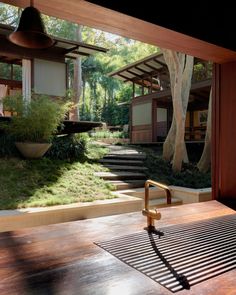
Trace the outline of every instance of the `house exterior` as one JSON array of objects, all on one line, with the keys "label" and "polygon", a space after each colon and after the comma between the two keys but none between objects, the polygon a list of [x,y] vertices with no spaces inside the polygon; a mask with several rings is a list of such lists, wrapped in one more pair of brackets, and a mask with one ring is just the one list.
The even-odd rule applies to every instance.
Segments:
[{"label": "house exterior", "polygon": [[[132,83],[133,87],[133,95],[130,107],[130,138],[132,143],[149,143],[164,142],[171,124],[173,113],[169,74],[163,55],[159,53],[154,54],[136,62],[128,65],[109,74],[112,77],[117,78],[125,83]],[[185,137],[185,141],[203,141],[205,137],[208,104],[211,85],[212,66],[211,63],[195,58],[193,75],[186,118]]]},{"label": "house exterior", "polygon": [[0,48],[0,114],[6,116],[10,116],[11,114],[3,110],[1,102],[2,98],[7,95],[22,94],[26,100],[30,100],[31,91],[37,94],[44,94],[53,97],[65,97],[68,86],[68,59],[75,59],[79,56],[88,56],[100,52],[106,53],[107,49],[101,47],[95,46],[81,42],[73,41],[56,37],[52,37],[55,45],[46,50],[44,49],[30,49],[21,47],[14,44],[8,40],[8,36],[14,29],[13,27],[6,25],[0,24],[0,37],[1,41]]},{"label": "house exterior", "polygon": [[[236,203],[236,188],[235,184],[236,170],[236,143],[234,139],[236,135],[236,118],[235,114],[236,108],[236,85],[235,81],[236,71],[236,56],[235,13],[233,2],[223,6],[219,4],[214,6],[204,2],[206,9],[198,9],[196,22],[196,9],[183,2],[174,3],[172,7],[168,1],[159,2],[157,10],[155,1],[146,1],[144,6],[142,1],[135,3],[135,8],[126,4],[122,1],[84,0],[86,1],[70,0],[70,5],[59,0],[37,0],[36,6],[43,13],[73,22],[85,25],[154,45],[160,47],[182,52],[206,60],[213,61],[212,96],[212,180],[213,199],[226,201],[227,199]],[[30,4],[26,1],[10,0],[1,1],[23,8]]]}]

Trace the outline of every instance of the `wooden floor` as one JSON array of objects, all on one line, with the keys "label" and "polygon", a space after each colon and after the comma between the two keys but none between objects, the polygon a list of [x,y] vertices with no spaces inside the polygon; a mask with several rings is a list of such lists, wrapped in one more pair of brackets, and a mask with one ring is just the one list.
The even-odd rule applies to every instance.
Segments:
[{"label": "wooden floor", "polygon": [[[18,294],[65,295],[119,295],[163,295],[172,293],[160,285],[136,270],[128,266],[97,246],[93,242],[140,231],[145,225],[145,219],[140,212],[119,215],[39,227],[0,234],[0,294]],[[234,211],[215,201],[159,209],[163,217],[158,223],[160,227],[205,219],[234,213]],[[213,295],[236,295],[236,270],[224,274],[194,286],[189,290],[179,292],[176,294]]]}]

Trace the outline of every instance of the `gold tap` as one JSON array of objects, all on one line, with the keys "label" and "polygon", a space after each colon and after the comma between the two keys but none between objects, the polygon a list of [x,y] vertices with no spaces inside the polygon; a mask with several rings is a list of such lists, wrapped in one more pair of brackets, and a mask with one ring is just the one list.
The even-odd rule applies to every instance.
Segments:
[{"label": "gold tap", "polygon": [[158,209],[143,209],[142,212],[143,215],[147,217],[147,227],[151,226],[155,226],[154,221],[155,220],[160,220],[161,218],[161,213],[156,210]]},{"label": "gold tap", "polygon": [[156,186],[160,188],[165,190],[167,199],[167,204],[171,204],[171,193],[169,188],[165,185],[151,180],[147,180],[145,183],[145,207],[142,211],[142,214],[147,217],[147,229],[150,231],[156,231],[154,221],[156,220],[160,220],[161,218],[161,213],[156,210],[158,209],[149,209],[149,186],[151,185]]}]

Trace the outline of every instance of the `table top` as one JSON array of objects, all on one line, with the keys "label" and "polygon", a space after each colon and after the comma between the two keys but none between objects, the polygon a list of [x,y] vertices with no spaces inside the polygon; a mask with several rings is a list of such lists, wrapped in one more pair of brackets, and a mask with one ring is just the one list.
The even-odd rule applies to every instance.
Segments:
[{"label": "table top", "polygon": [[[141,231],[146,224],[146,219],[140,212],[130,213],[110,216],[51,225],[0,233],[0,294],[22,294],[64,294],[69,295],[73,294],[80,295],[114,295],[118,294],[127,295],[159,294],[164,295],[172,293],[162,286],[119,260],[93,243],[123,235]],[[233,210],[216,201],[210,201],[165,208],[160,209],[162,216],[161,220],[156,223],[157,227],[161,227],[180,224],[233,214]],[[178,292],[178,294],[219,295],[236,295],[236,271],[233,270],[193,286],[188,290]]]}]

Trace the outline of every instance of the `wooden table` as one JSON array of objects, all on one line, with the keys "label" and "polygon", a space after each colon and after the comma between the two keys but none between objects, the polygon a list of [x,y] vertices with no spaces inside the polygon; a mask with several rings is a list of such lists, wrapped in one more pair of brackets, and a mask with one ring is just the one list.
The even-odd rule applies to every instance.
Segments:
[{"label": "wooden table", "polygon": [[[132,233],[142,230],[146,223],[146,219],[142,216],[140,212],[132,213],[72,222],[20,230],[13,232],[0,233],[0,294],[22,294],[34,294],[96,295],[114,295],[118,294],[125,295],[163,295],[172,293],[160,285],[134,269],[128,266],[97,246],[92,242],[100,241],[114,237]],[[163,218],[158,222],[158,226],[166,226],[231,214],[236,212],[215,201],[192,204],[160,209]],[[236,295],[236,271],[231,271],[194,286],[190,290],[186,290],[176,293],[181,295],[185,294],[204,295]]]}]

